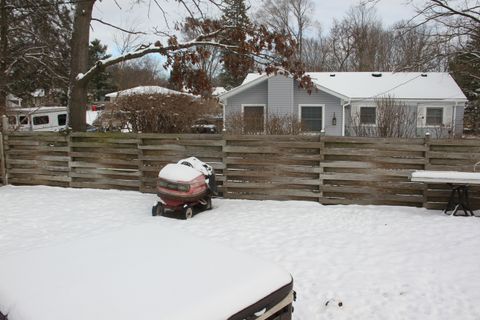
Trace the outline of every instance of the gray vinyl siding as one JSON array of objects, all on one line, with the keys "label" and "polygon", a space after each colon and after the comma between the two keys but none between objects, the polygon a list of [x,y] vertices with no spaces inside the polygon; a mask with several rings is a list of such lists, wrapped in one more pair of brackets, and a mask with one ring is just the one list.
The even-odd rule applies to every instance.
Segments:
[{"label": "gray vinyl siding", "polygon": [[289,77],[281,76],[275,76],[268,79],[268,106],[269,114],[271,115],[275,114],[281,116],[292,114],[293,110],[293,79]]},{"label": "gray vinyl siding", "polygon": [[225,103],[226,105],[225,110],[226,116],[243,112],[242,111],[242,104],[251,104],[268,105],[268,85],[266,80],[260,83],[237,94],[231,97],[229,97]]},{"label": "gray vinyl siding", "polygon": [[[293,105],[294,109],[294,114],[298,117],[299,109],[299,105],[304,104],[314,104],[325,105],[324,115],[325,133],[326,135],[335,136],[342,136],[342,103],[341,99],[325,92],[319,90],[313,89],[310,95],[306,90],[298,87],[298,83],[295,83],[293,91],[294,93]],[[334,113],[336,118],[336,125],[332,126],[332,120]]]}]

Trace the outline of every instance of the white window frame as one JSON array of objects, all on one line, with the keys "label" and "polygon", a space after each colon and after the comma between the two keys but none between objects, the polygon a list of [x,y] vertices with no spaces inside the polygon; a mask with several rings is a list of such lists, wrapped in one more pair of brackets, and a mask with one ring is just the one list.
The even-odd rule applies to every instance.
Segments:
[{"label": "white window frame", "polygon": [[[447,109],[443,106],[426,106],[425,109],[425,118],[424,120],[425,128],[436,128],[440,126],[444,126],[445,124],[445,109]],[[441,124],[431,125],[427,124],[427,117],[428,109],[442,109],[442,119]]]},{"label": "white window frame", "polygon": [[322,118],[321,131],[305,131],[307,132],[311,132],[313,133],[325,131],[325,107],[326,109],[325,104],[299,104],[298,107],[298,119],[301,124],[302,119],[301,116],[302,107],[321,107],[322,109]]},{"label": "white window frame", "polygon": [[[244,117],[244,113],[245,107],[263,107],[263,114],[264,118],[263,120],[264,124],[264,128],[263,132],[265,133],[266,127],[266,121],[267,117],[266,113],[267,111],[266,104],[260,104],[262,103],[255,104],[251,103],[253,104],[243,104],[241,105],[242,121]],[[242,130],[243,132],[243,129]]]},{"label": "white window frame", "polygon": [[[370,126],[374,127],[377,126],[378,121],[377,110],[377,106],[373,105],[362,105],[364,106],[359,106],[359,110],[358,117],[359,125],[364,126]],[[362,108],[375,108],[375,123],[362,123],[361,120],[361,116]]]}]

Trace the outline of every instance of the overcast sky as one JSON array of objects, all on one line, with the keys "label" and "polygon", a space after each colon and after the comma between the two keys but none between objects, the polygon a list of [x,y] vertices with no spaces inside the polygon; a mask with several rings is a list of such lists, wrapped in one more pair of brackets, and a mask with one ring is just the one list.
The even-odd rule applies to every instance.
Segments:
[{"label": "overcast sky", "polygon": [[[155,1],[151,0],[152,6],[148,6],[150,0],[143,0],[142,4],[130,5],[134,0],[116,0],[121,8],[118,7],[113,0],[103,0],[95,5],[93,17],[128,29],[133,27],[138,30],[147,31],[151,34],[140,40],[144,42],[153,41],[154,37],[151,33],[154,27],[158,27],[166,31],[165,20],[162,13],[159,8],[155,5]],[[341,19],[350,7],[359,3],[359,0],[314,0],[315,6],[315,10],[314,19],[318,21],[326,34],[331,25],[334,18]],[[379,0],[376,6],[378,15],[387,26],[399,20],[411,18],[415,13],[415,9],[411,4],[412,0]],[[109,27],[92,21],[91,39],[98,38],[103,43],[108,45],[110,53],[117,54],[116,38],[119,39],[121,32]],[[185,15],[186,11],[173,0],[157,0],[160,4],[164,4],[167,18],[172,28],[175,21],[180,21]],[[253,10],[260,1],[250,0]],[[207,10],[213,11],[215,10],[207,8]]]}]

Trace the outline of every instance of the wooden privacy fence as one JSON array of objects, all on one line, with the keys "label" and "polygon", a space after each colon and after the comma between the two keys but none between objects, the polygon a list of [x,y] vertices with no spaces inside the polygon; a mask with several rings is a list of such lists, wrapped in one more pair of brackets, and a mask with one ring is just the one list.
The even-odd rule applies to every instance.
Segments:
[{"label": "wooden privacy fence", "polygon": [[[442,208],[445,204],[450,191],[447,185],[412,182],[408,178],[413,170],[449,170],[472,171],[474,165],[480,158],[480,140],[391,139],[317,136],[279,136],[245,135],[235,136],[188,134],[73,133],[66,135],[55,133],[17,133],[4,134],[2,165],[7,169],[3,183],[118,189],[154,192],[157,173],[164,165],[189,156],[195,156],[215,167],[220,192],[226,198],[318,201],[325,204],[381,204],[423,206],[430,208]],[[480,189],[472,188],[472,199],[475,207],[480,207]]]}]

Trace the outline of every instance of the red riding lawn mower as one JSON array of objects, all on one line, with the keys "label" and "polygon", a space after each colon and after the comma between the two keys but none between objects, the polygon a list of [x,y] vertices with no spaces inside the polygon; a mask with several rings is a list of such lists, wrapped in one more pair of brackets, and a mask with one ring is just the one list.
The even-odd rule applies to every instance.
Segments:
[{"label": "red riding lawn mower", "polygon": [[157,184],[157,193],[159,200],[152,208],[152,216],[159,216],[166,215],[171,213],[182,218],[187,219],[191,218],[195,214],[212,208],[212,196],[217,194],[217,189],[213,167],[207,164],[194,157],[190,157],[179,161],[177,164],[167,164],[159,173]]}]

